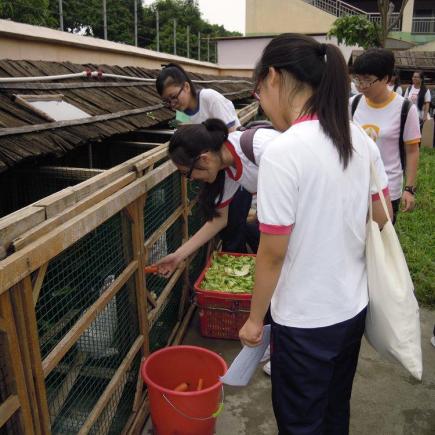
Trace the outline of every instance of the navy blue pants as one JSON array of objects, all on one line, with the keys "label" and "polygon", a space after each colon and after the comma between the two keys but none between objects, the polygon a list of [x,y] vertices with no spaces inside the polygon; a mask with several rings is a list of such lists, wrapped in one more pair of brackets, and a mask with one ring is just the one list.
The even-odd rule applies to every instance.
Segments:
[{"label": "navy blue pants", "polygon": [[307,329],[282,326],[272,321],[271,353],[272,402],[280,435],[341,435],[349,433],[350,401],[353,381],[356,369],[362,336],[364,331],[366,308],[361,313],[349,320],[327,327]]},{"label": "navy blue pants", "polygon": [[226,252],[246,253],[247,251],[246,245],[247,239],[247,218],[251,205],[253,195],[243,188],[241,186],[236,193],[232,201],[229,206],[227,226],[219,233],[222,240],[222,250]]}]

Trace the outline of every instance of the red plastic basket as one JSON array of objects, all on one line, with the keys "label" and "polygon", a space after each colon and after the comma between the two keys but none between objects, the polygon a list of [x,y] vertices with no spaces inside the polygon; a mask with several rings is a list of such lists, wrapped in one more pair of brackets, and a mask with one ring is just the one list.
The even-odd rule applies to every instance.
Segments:
[{"label": "red plastic basket", "polygon": [[[201,335],[206,337],[239,340],[239,331],[247,319],[249,314],[252,294],[237,294],[212,290],[208,290],[200,288],[201,283],[204,279],[207,271],[211,265],[212,257],[210,257],[204,269],[194,284],[194,288],[197,295],[197,303],[199,307],[200,329]],[[255,254],[245,254],[225,252],[218,252],[217,255],[247,256],[255,257]]]}]

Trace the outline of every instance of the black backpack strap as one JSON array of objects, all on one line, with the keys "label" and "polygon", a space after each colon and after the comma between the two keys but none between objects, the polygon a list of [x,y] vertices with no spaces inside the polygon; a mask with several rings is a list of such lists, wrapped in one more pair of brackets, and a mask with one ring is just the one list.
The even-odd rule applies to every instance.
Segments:
[{"label": "black backpack strap", "polygon": [[353,119],[354,114],[360,101],[362,97],[362,94],[357,94],[352,101],[351,108],[351,119]]},{"label": "black backpack strap", "polygon": [[404,142],[404,130],[408,114],[409,111],[412,104],[409,99],[404,99],[401,110],[400,124],[399,147],[400,156],[401,164],[403,172],[405,172],[406,166],[406,156]]},{"label": "black backpack strap", "polygon": [[266,128],[271,129],[274,127],[270,123],[262,122],[257,124],[251,127],[249,126],[245,129],[244,129],[242,134],[240,138],[240,146],[242,151],[249,160],[256,165],[257,165],[254,154],[253,146],[253,142],[254,136],[257,130]]}]

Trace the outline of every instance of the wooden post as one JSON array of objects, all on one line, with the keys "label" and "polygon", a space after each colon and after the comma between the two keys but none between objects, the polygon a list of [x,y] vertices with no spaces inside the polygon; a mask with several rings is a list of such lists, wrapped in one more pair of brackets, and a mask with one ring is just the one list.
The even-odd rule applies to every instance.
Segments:
[{"label": "wooden post", "polygon": [[147,356],[149,353],[149,339],[148,335],[149,329],[147,313],[147,300],[145,280],[144,270],[146,263],[144,244],[144,230],[143,226],[144,218],[144,207],[146,196],[146,194],[140,197],[129,206],[128,205],[129,212],[133,219],[132,228],[133,259],[138,262],[138,268],[134,276],[135,280],[139,327],[140,334],[145,338],[142,347],[142,352],[143,356]]},{"label": "wooden post", "polygon": [[[189,218],[189,204],[187,184],[187,180],[184,176],[181,179],[181,195],[183,212],[182,217],[182,243],[184,243],[188,240],[189,236],[188,220]],[[185,313],[186,305],[189,295],[190,286],[189,273],[190,261],[187,257],[185,264],[185,268],[183,274],[183,285],[181,297],[178,314],[178,320],[180,321]]]},{"label": "wooden post", "polygon": [[20,402],[20,412],[19,416],[20,420],[22,433],[33,435],[35,434],[28,393],[25,380],[22,362],[22,357],[19,345],[18,340],[10,297],[10,290],[0,295],[0,314],[6,321],[8,332],[7,330],[7,335],[9,355],[9,361],[10,365],[9,370],[13,375],[15,379],[16,389],[16,393]]},{"label": "wooden post", "polygon": [[39,413],[41,432],[43,435],[47,435],[51,434],[51,426],[48,408],[48,404],[46,391],[45,380],[42,368],[42,361],[40,349],[39,334],[38,335],[36,315],[33,303],[32,283],[31,282],[30,275],[22,281],[22,287],[21,289],[23,301],[24,315],[25,320],[28,330],[28,335],[30,355],[35,386],[35,391]]}]

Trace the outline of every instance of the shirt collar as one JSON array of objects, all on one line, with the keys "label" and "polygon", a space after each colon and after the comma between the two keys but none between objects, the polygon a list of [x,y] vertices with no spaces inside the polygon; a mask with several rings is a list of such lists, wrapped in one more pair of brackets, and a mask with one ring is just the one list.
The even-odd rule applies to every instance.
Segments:
[{"label": "shirt collar", "polygon": [[237,181],[239,180],[242,174],[243,170],[243,166],[241,160],[234,147],[232,143],[228,140],[226,140],[224,144],[227,148],[233,157],[234,159],[236,170],[235,174],[233,173],[231,168],[226,168],[226,172],[229,177],[234,180]]}]

